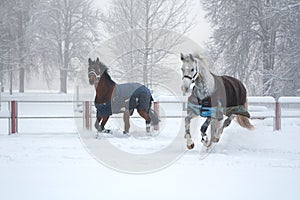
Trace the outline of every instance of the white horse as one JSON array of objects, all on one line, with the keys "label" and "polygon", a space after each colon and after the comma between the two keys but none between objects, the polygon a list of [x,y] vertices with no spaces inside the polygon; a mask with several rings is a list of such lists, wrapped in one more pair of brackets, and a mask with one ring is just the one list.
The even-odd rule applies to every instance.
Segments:
[{"label": "white horse", "polygon": [[[201,128],[202,140],[201,140],[204,145],[208,147],[214,142],[218,142],[224,128],[228,126],[236,115],[238,123],[243,127],[251,130],[255,127],[249,122],[250,115],[247,110],[247,93],[245,88],[241,81],[229,76],[218,76],[210,72],[204,59],[198,54],[193,54],[185,55],[181,54],[182,68],[182,84],[181,88],[184,93],[188,92],[192,83],[196,83],[192,90],[191,94],[188,99],[187,117],[185,119],[185,137],[188,149],[192,149],[194,147],[194,143],[191,137],[190,130],[190,123],[191,119],[197,116],[207,117]],[[209,125],[211,125],[211,137],[207,136],[206,132]],[[228,117],[224,122],[222,126],[220,126],[220,122],[223,118],[223,114]]]}]

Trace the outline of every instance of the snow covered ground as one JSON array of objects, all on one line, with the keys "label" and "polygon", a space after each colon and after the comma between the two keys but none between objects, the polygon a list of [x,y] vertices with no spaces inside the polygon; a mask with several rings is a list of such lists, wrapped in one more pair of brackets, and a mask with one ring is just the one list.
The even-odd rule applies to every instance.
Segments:
[{"label": "snow covered ground", "polygon": [[[299,119],[289,119],[283,120],[282,131],[273,132],[272,121],[268,120],[253,120],[256,130],[248,131],[239,127],[235,122],[226,129],[220,141],[209,155],[200,158],[199,151],[201,150],[200,137],[195,133],[199,131],[200,122],[193,121],[194,136],[196,143],[195,149],[190,151],[185,150],[184,145],[182,123],[182,119],[171,119],[165,120],[158,135],[153,137],[145,136],[141,128],[142,121],[138,118],[131,121],[133,131],[131,137],[127,138],[121,136],[121,129],[119,119],[111,119],[109,126],[115,130],[115,137],[104,136],[99,140],[94,139],[95,132],[79,130],[77,134],[73,131],[65,132],[75,123],[47,123],[43,125],[62,130],[61,133],[49,133],[41,131],[38,135],[36,129],[32,128],[32,133],[28,132],[12,135],[0,134],[0,198],[4,200],[67,199],[77,200],[86,199],[90,200],[98,199],[220,199],[300,199],[300,129]],[[138,174],[134,172],[135,167],[140,170]],[[137,168],[141,166],[150,168]],[[77,130],[73,126],[71,130]],[[109,143],[109,149],[105,147]],[[116,148],[120,151],[115,153]],[[120,156],[126,155],[125,159]],[[110,160],[106,163],[102,162]]]}]

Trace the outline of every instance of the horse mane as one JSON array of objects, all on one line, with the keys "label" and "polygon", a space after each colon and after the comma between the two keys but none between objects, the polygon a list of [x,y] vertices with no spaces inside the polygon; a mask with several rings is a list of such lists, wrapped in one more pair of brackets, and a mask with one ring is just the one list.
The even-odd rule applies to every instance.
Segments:
[{"label": "horse mane", "polygon": [[99,61],[99,65],[100,71],[103,71],[104,72],[108,70],[108,68],[103,62]]},{"label": "horse mane", "polygon": [[116,84],[112,79],[110,75],[108,73],[109,68],[103,63],[104,62],[99,61],[99,68],[102,75],[109,83],[112,83],[112,85]]},{"label": "horse mane", "polygon": [[106,69],[105,70],[102,75],[103,77],[109,81],[109,83],[111,83],[113,85],[117,84],[112,80],[112,79],[110,75],[108,73],[108,68]]},{"label": "horse mane", "polygon": [[193,56],[198,59],[201,65],[201,66],[205,67],[208,71],[210,71],[207,63],[206,58],[199,53],[193,53]]},{"label": "horse mane", "polygon": [[99,62],[100,72],[101,70],[101,76],[96,88],[96,93],[95,102],[101,104],[110,101],[114,88],[116,84],[108,73],[108,68],[102,63],[101,62],[101,66]]}]

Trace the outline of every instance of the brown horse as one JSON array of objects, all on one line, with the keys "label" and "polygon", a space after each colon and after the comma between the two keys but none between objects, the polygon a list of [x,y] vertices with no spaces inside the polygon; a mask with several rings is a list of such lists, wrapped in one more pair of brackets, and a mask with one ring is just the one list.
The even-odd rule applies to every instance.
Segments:
[{"label": "brown horse", "polygon": [[[133,113],[134,109],[136,109],[140,116],[145,119],[147,133],[151,132],[150,131],[150,125],[155,125],[158,123],[157,116],[151,109],[151,104],[153,100],[149,89],[143,85],[138,83],[134,83],[116,84],[111,78],[107,71],[108,67],[101,62],[98,57],[94,62],[89,58],[88,60],[89,64],[88,71],[88,75],[90,84],[95,86],[96,92],[95,101],[95,105],[97,109],[97,119],[95,123],[95,127],[98,131],[103,132],[108,132],[104,127],[108,120],[110,115],[118,113],[124,113],[123,117],[124,125],[124,129],[123,133],[128,135],[130,126],[129,118]],[[100,121],[102,123],[99,125]]]},{"label": "brown horse", "polygon": [[[247,93],[245,88],[241,81],[229,76],[218,76],[210,72],[205,62],[205,60],[198,55],[194,55],[190,54],[185,56],[181,53],[181,61],[183,62],[182,69],[183,77],[182,90],[184,93],[188,91],[192,83],[196,83],[188,100],[187,116],[185,119],[185,138],[187,141],[187,146],[190,150],[194,147],[194,143],[191,138],[190,131],[190,122],[193,117],[198,116],[206,117],[206,120],[201,128],[202,140],[201,140],[204,145],[208,147],[214,142],[218,142],[224,128],[228,126],[236,115],[238,123],[243,127],[251,130],[255,127],[249,122],[250,115],[247,110]],[[211,137],[209,138],[206,134],[206,130],[211,123]],[[223,115],[228,117],[223,123],[222,127],[219,127],[219,121],[223,120]]]}]

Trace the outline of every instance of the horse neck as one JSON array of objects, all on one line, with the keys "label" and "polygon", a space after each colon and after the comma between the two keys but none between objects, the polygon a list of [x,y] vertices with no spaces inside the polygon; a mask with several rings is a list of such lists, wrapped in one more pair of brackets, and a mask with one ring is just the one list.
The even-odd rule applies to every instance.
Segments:
[{"label": "horse neck", "polygon": [[213,94],[216,89],[215,86],[215,80],[213,75],[206,67],[202,67],[202,68],[198,70],[199,72],[197,73],[201,73],[202,77],[202,81],[199,80],[199,78],[196,79],[195,84],[199,91],[202,92],[203,96],[207,97]]},{"label": "horse neck", "polygon": [[109,74],[104,73],[103,74],[100,79],[97,85],[96,90],[96,99],[97,103],[104,103],[110,101],[116,84],[108,75]]},{"label": "horse neck", "polygon": [[97,89],[97,88],[99,81],[97,80],[98,81],[94,81],[94,87],[96,91]]}]

